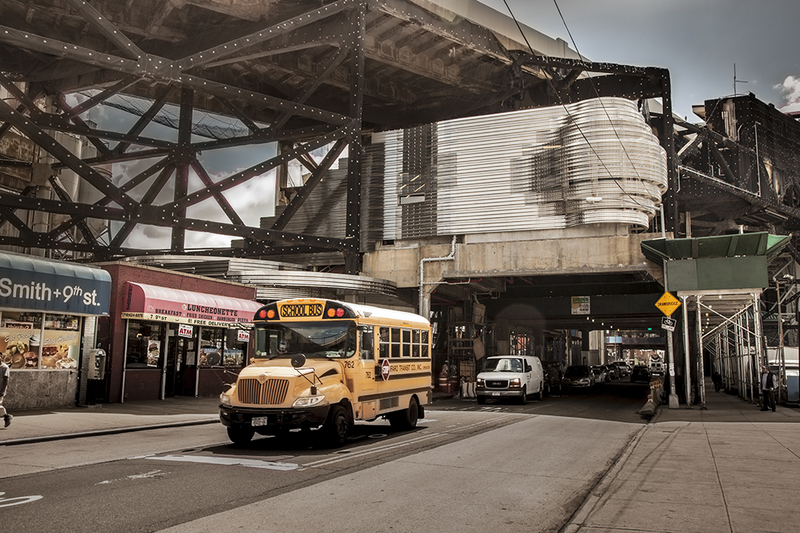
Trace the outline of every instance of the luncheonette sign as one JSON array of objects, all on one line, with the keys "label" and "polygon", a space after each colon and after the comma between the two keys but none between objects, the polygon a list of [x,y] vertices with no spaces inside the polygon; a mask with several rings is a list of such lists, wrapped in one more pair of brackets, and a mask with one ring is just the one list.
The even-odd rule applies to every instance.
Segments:
[{"label": "luncheonette sign", "polygon": [[251,328],[254,314],[262,306],[258,302],[241,299],[153,286],[129,281],[126,285],[124,312],[120,315],[124,319],[137,319],[178,323],[190,326],[197,325],[201,326],[235,328]]}]

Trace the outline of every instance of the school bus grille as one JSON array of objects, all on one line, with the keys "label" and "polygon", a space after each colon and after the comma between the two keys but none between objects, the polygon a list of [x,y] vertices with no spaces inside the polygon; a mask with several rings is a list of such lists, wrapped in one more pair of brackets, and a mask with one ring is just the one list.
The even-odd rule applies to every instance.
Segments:
[{"label": "school bus grille", "polygon": [[258,405],[281,404],[285,401],[289,385],[289,381],[285,379],[275,379],[273,378],[267,379],[262,385],[257,378],[245,378],[238,381],[237,390],[238,398],[241,403]]}]

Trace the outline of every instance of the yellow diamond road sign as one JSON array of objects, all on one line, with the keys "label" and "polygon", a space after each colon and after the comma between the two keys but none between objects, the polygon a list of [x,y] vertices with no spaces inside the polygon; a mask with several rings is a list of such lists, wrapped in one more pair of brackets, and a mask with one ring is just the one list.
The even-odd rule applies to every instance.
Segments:
[{"label": "yellow diamond road sign", "polygon": [[665,292],[654,305],[663,312],[665,316],[669,317],[682,303],[669,292]]}]

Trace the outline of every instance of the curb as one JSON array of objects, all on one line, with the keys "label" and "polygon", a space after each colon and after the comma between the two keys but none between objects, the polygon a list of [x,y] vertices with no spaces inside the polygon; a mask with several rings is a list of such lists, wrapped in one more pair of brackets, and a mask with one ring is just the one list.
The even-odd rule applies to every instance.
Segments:
[{"label": "curb", "polygon": [[578,533],[581,529],[585,527],[585,522],[592,514],[601,500],[608,491],[612,483],[617,477],[645,433],[651,426],[649,424],[644,426],[635,433],[622,451],[612,462],[608,469],[601,475],[599,480],[589,491],[583,502],[570,518],[565,525],[560,531],[560,533]]},{"label": "curb", "polygon": [[0,441],[0,446],[9,446],[78,438],[118,434],[148,430],[190,426],[220,423],[218,416],[217,418],[206,420],[198,420],[156,424],[115,428],[100,430],[92,430],[80,432],[49,435],[4,440]]}]

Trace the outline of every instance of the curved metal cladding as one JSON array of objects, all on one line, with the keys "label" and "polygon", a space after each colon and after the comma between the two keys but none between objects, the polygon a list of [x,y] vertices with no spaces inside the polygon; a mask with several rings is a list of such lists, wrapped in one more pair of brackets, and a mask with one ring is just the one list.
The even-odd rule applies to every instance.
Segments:
[{"label": "curved metal cladding", "polygon": [[[622,98],[601,98],[564,106],[521,111],[441,122],[421,134],[419,129],[377,134],[374,139],[384,151],[384,238],[556,229],[585,224],[610,223],[646,228],[661,202],[661,195],[667,188],[666,155],[639,112],[636,103]],[[427,144],[429,149],[408,151],[408,147],[420,142]],[[430,158],[429,164],[422,164],[414,158]]]}]

